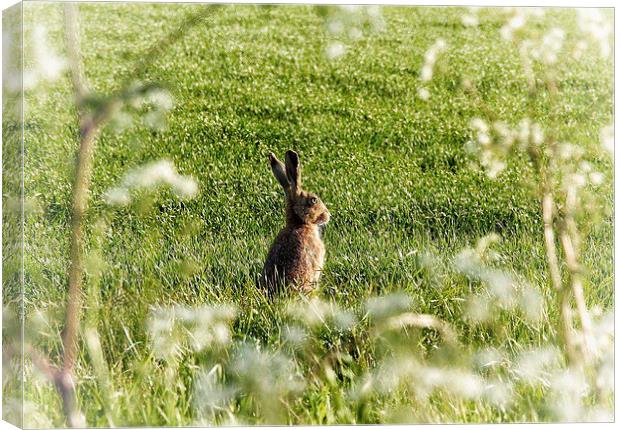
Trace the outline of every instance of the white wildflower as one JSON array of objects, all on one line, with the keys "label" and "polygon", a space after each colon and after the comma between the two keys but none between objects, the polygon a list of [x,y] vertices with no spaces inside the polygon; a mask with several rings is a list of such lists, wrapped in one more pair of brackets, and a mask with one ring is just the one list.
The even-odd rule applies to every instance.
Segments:
[{"label": "white wildflower", "polygon": [[588,410],[586,414],[585,421],[596,423],[609,423],[614,422],[614,413],[613,409],[602,407],[595,407]]},{"label": "white wildflower", "polygon": [[363,31],[356,27],[354,27],[350,29],[348,33],[349,37],[354,40],[358,40],[362,38],[363,36]]},{"label": "white wildflower", "polygon": [[181,345],[178,334],[176,334],[175,319],[173,313],[162,309],[157,309],[152,312],[147,325],[150,337],[152,349],[156,357],[166,359],[171,359],[179,354],[181,350]]},{"label": "white wildflower", "polygon": [[419,98],[426,101],[427,100],[430,98],[430,93],[428,89],[422,87],[418,89],[418,94]]},{"label": "white wildflower", "polygon": [[479,397],[484,389],[484,384],[482,378],[472,373],[464,371],[457,371],[455,372],[450,372],[449,376],[444,383],[449,391],[461,397],[472,399]]},{"label": "white wildflower", "polygon": [[520,121],[518,130],[517,135],[518,140],[521,145],[525,146],[529,143],[530,135],[530,130],[531,122],[528,117]]},{"label": "white wildflower", "polygon": [[371,5],[366,8],[366,10],[368,15],[374,17],[380,17],[381,15],[381,10],[379,6],[377,5]]},{"label": "white wildflower", "polygon": [[576,145],[566,142],[562,142],[557,145],[557,152],[560,159],[565,160],[574,160],[578,159],[583,156],[584,152],[582,148]]},{"label": "white wildflower", "polygon": [[342,330],[347,330],[352,328],[356,324],[357,320],[354,314],[348,311],[344,311],[338,310],[333,316],[334,323],[336,327]]},{"label": "white wildflower", "polygon": [[230,324],[236,313],[235,308],[231,306],[206,306],[194,308],[179,305],[170,307],[158,307],[152,310],[148,323],[148,330],[153,350],[159,358],[171,359],[180,354],[186,348],[190,348],[195,351],[201,351],[207,348],[218,347],[229,344],[231,340]]},{"label": "white wildflower", "polygon": [[432,79],[433,71],[432,66],[428,64],[425,64],[422,69],[421,72],[420,77],[421,75],[421,80],[426,82],[431,80]]},{"label": "white wildflower", "polygon": [[348,311],[340,309],[336,303],[324,301],[314,296],[313,298],[302,303],[295,301],[288,304],[287,309],[287,314],[296,320],[301,322],[307,327],[312,328],[330,325],[342,330],[346,330],[351,328],[356,323],[356,319],[355,315]]},{"label": "white wildflower", "polygon": [[108,205],[117,206],[125,206],[129,204],[131,200],[128,190],[124,188],[112,188],[104,193],[103,198]]},{"label": "white wildflower", "polygon": [[345,12],[350,13],[352,13],[351,14],[356,12],[363,6],[357,5],[339,5],[341,6],[337,6]]},{"label": "white wildflower", "polygon": [[526,381],[533,383],[536,382],[541,382],[546,383],[548,380],[544,377],[548,375],[548,370],[553,366],[557,365],[560,361],[561,353],[555,348],[543,348],[539,349],[534,349],[522,353],[517,357],[515,370],[519,377]]},{"label": "white wildflower", "polygon": [[494,158],[490,158],[488,162],[485,163],[486,170],[488,176],[492,179],[496,178],[506,167],[506,163],[503,161]]},{"label": "white wildflower", "polygon": [[314,296],[309,302],[301,303],[296,301],[289,303],[286,310],[288,315],[299,320],[309,327],[313,327],[323,325],[325,324],[331,313],[331,308],[330,304]]},{"label": "white wildflower", "polygon": [[468,298],[466,304],[465,313],[467,317],[471,322],[476,323],[483,323],[488,321],[491,317],[492,306],[488,299],[478,296]]},{"label": "white wildflower", "polygon": [[550,382],[551,388],[552,408],[558,420],[563,421],[582,421],[585,412],[582,403],[583,398],[588,394],[588,385],[582,372],[574,370],[567,369],[558,372],[554,374]]},{"label": "white wildflower", "polygon": [[526,286],[519,294],[519,306],[525,318],[532,323],[537,323],[542,320],[544,309],[544,301],[539,292],[530,286]]},{"label": "white wildflower", "polygon": [[581,59],[584,53],[588,50],[589,46],[587,41],[585,40],[579,40],[575,45],[572,55],[575,60],[577,60]]},{"label": "white wildflower", "polygon": [[487,273],[484,273],[482,278],[488,286],[488,292],[498,300],[499,304],[508,309],[512,308],[514,305],[515,296],[514,279],[508,274],[499,270],[488,269]]},{"label": "white wildflower", "polygon": [[158,109],[162,110],[167,111],[173,108],[174,104],[174,100],[172,96],[169,91],[160,88],[149,91],[146,96],[145,101],[153,105]]},{"label": "white wildflower", "polygon": [[481,132],[485,132],[485,133],[489,131],[489,127],[485,121],[479,118],[475,118],[471,120],[470,125],[472,128],[477,130]]},{"label": "white wildflower", "polygon": [[308,333],[300,327],[292,325],[288,325],[283,328],[284,340],[295,346],[300,346],[304,344],[308,338]]},{"label": "white wildflower", "polygon": [[196,196],[198,192],[198,186],[195,180],[190,177],[186,176],[176,175],[170,182],[170,184],[177,195],[182,198],[192,198]]},{"label": "white wildflower", "polygon": [[345,46],[341,43],[340,42],[336,42],[331,44],[326,48],[326,55],[329,60],[334,60],[344,55],[346,51],[346,50]]},{"label": "white wildflower", "polygon": [[39,81],[56,81],[62,74],[67,66],[66,60],[58,55],[53,48],[49,45],[47,35],[47,28],[40,25],[35,27],[32,33],[32,38],[33,50],[32,55],[34,61],[32,67],[24,70],[23,79],[23,84],[25,89],[32,89]]},{"label": "white wildflower", "polygon": [[573,188],[581,188],[586,185],[586,179],[584,175],[580,173],[573,173],[566,176],[566,189]]},{"label": "white wildflower", "polygon": [[524,26],[526,21],[525,16],[521,14],[518,14],[512,18],[508,23],[509,26],[513,29],[518,29]]},{"label": "white wildflower", "polygon": [[120,186],[108,190],[104,195],[104,200],[111,205],[126,205],[130,202],[129,191],[133,189],[149,189],[164,185],[170,186],[175,194],[182,198],[192,198],[198,193],[198,186],[194,179],[189,176],[178,175],[173,163],[168,160],[160,160],[131,171],[126,174],[121,182]]},{"label": "white wildflower", "polygon": [[370,298],[366,304],[367,311],[370,316],[376,319],[385,319],[398,314],[408,311],[411,304],[411,297],[405,293],[401,292],[397,293],[394,293],[384,296]]},{"label": "white wildflower", "polygon": [[335,34],[340,33],[344,30],[344,25],[342,21],[338,19],[333,19],[329,21],[327,25],[328,31]]},{"label": "white wildflower", "polygon": [[501,121],[498,121],[493,123],[493,130],[498,134],[502,136],[507,136],[511,134],[511,132],[508,126],[505,122]]},{"label": "white wildflower", "polygon": [[444,39],[439,38],[435,42],[424,54],[424,63],[421,69],[420,78],[423,82],[427,82],[431,80],[433,75],[433,70],[439,54],[446,50],[447,45]]},{"label": "white wildflower", "polygon": [[197,374],[195,385],[196,392],[200,399],[198,410],[199,413],[209,415],[213,414],[217,411],[224,409],[234,396],[237,390],[236,387],[231,387],[220,382],[218,377],[222,370],[221,364],[217,364],[208,371],[204,370]]},{"label": "white wildflower", "polygon": [[600,10],[595,8],[576,8],[577,16],[577,20],[578,28],[596,42],[598,42],[600,54],[604,57],[609,57],[612,51],[611,46],[611,40],[613,37],[613,31],[612,20],[604,17]]},{"label": "white wildflower", "polygon": [[611,124],[602,128],[600,132],[600,138],[603,148],[613,155],[614,151],[614,126],[615,125]]},{"label": "white wildflower", "polygon": [[537,145],[541,145],[544,141],[544,134],[540,125],[536,123],[533,123],[531,129],[531,140],[533,144]]},{"label": "white wildflower", "polygon": [[22,78],[21,57],[22,53],[20,44],[16,43],[16,34],[21,32],[21,20],[14,20],[6,19],[2,29],[2,65],[3,87],[5,91],[14,92],[18,92],[22,91]]},{"label": "white wildflower", "polygon": [[513,388],[510,384],[503,381],[499,379],[493,379],[495,380],[488,381],[484,388],[483,397],[490,403],[496,406],[506,406],[512,400],[513,396]]},{"label": "white wildflower", "polygon": [[488,347],[479,351],[473,356],[473,361],[477,368],[483,369],[495,367],[500,365],[504,359],[504,358],[498,349],[492,347]]},{"label": "white wildflower", "polygon": [[[420,366],[418,362],[414,359],[406,359],[401,356],[395,356],[397,357],[385,359],[375,371],[372,376],[367,378],[372,382],[374,382],[375,388],[379,393],[386,393],[393,392],[401,383],[415,378]],[[419,384],[413,387],[417,395],[427,396],[426,387]]]},{"label": "white wildflower", "polygon": [[453,395],[464,398],[470,399],[479,397],[483,393],[485,384],[481,377],[465,370],[454,368],[426,367],[419,370],[417,374],[416,383],[420,386],[413,389],[422,389],[421,393],[424,394],[424,391],[430,392],[437,388],[443,389]]},{"label": "white wildflower", "polygon": [[463,25],[469,27],[474,27],[478,26],[479,22],[478,18],[476,15],[472,14],[467,14],[462,16],[461,20]]},{"label": "white wildflower", "polygon": [[558,55],[563,45],[565,33],[562,29],[556,27],[552,29],[546,34],[544,36],[539,46],[532,53],[533,57],[548,65],[554,64],[557,61]]},{"label": "white wildflower", "polygon": [[526,19],[522,9],[518,8],[516,13],[500,30],[500,34],[503,39],[508,40],[512,40],[514,37],[514,33],[525,25]]},{"label": "white wildflower", "polygon": [[235,308],[228,306],[205,306],[195,309],[183,308],[191,312],[184,318],[184,323],[190,325],[189,330],[190,344],[195,351],[201,351],[207,347],[227,345],[231,340],[230,324],[236,313]]},{"label": "white wildflower", "polygon": [[490,135],[484,132],[479,132],[477,136],[477,140],[480,145],[482,146],[486,146],[490,144],[491,142],[491,140]]},{"label": "white wildflower", "polygon": [[591,172],[592,170],[592,164],[584,160],[579,163],[579,171],[582,173],[586,174]]},{"label": "white wildflower", "polygon": [[234,355],[231,367],[239,383],[243,385],[248,394],[252,393],[259,402],[274,405],[278,402],[281,395],[301,390],[306,383],[296,371],[296,362],[278,351],[272,353],[259,350],[253,345],[246,344],[240,346]]}]

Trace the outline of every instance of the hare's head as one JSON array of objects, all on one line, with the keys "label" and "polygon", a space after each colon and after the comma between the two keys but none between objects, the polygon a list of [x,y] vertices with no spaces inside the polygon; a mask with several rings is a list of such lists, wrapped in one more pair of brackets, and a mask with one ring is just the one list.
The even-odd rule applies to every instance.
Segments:
[{"label": "hare's head", "polygon": [[287,200],[287,221],[296,224],[307,224],[322,225],[327,223],[330,218],[329,212],[324,204],[316,194],[306,191],[301,188],[301,169],[298,154],[290,150],[285,153],[285,163],[283,163],[272,153],[268,154],[272,170],[274,175],[285,191]]}]

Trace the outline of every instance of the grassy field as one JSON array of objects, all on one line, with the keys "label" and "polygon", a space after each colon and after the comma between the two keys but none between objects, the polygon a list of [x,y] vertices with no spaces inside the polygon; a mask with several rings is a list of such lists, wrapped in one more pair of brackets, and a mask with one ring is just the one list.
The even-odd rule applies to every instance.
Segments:
[{"label": "grassy field", "polygon": [[[308,6],[229,6],[215,9],[207,19],[159,56],[140,79],[166,84],[176,101],[163,130],[148,129],[136,114],[131,126],[110,125],[97,141],[87,228],[89,272],[85,288],[84,326],[96,329],[105,365],[97,361],[95,344],[80,346],[78,396],[89,425],[188,425],[207,422],[285,423],[488,422],[553,420],[554,415],[543,407],[545,385],[515,386],[513,400],[506,406],[454,396],[441,389],[420,401],[406,385],[361,396],[364,376],[376,371],[394,355],[388,336],[374,336],[366,300],[404,291],[401,310],[434,315],[453,325],[467,353],[494,346],[512,358],[529,349],[546,346],[553,340],[557,310],[548,279],[537,198],[523,180],[529,172],[525,159],[515,158],[495,181],[476,168],[463,145],[471,139],[470,120],[483,115],[480,106],[458,89],[464,76],[476,81],[483,104],[511,125],[528,115],[546,127],[562,130],[558,138],[583,146],[596,169],[612,178],[612,163],[598,151],[599,129],[612,121],[612,63],[591,53],[558,71],[561,105],[542,98],[530,103],[516,47],[498,37],[504,15],[484,13],[477,28],[461,24],[462,8],[383,7],[384,27],[348,41],[346,54],[332,61],[325,56],[326,47],[335,41],[320,13]],[[30,337],[54,359],[59,353],[67,276],[71,183],[78,130],[68,77],[26,94],[26,190],[28,206],[25,259],[27,316],[33,327]],[[290,352],[288,303],[266,300],[254,287],[269,246],[283,222],[283,194],[270,172],[266,156],[270,150],[281,156],[289,148],[300,153],[305,186],[323,199],[333,216],[323,235],[328,253],[318,296],[357,316],[351,329],[317,328],[312,346]],[[234,344],[254,345],[263,354],[274,354],[247,373],[265,371],[265,382],[245,386],[249,393],[219,411],[203,407],[214,394],[197,382],[218,363],[251,363],[238,345],[224,352],[195,351],[185,343],[170,361],[158,359],[146,332],[153,305],[210,305],[223,303],[235,305],[238,315],[231,321]],[[177,26],[194,5],[82,4],[80,8],[85,72],[97,93],[109,94],[130,76],[132,62]],[[516,313],[499,312],[492,326],[471,324],[464,315],[467,298],[484,290],[454,268],[453,256],[493,231],[500,235],[498,267],[527,280],[543,296],[543,320],[534,323]],[[610,179],[594,191],[604,214],[589,224],[583,245],[588,306],[613,309],[613,193]],[[182,174],[194,176],[201,190],[196,199],[181,202],[168,191],[147,193],[126,208],[109,208],[101,197],[129,170],[161,158],[171,159]],[[31,426],[63,425],[62,409],[54,388],[31,371],[26,393]],[[44,22],[55,45],[62,48],[62,9],[54,4],[28,4],[25,9],[27,23]],[[438,361],[460,360],[446,352],[431,329],[403,335],[411,356],[427,357],[441,351]],[[440,57],[427,101],[416,96],[425,52],[440,37],[450,48]],[[563,26],[570,41],[578,38],[571,9],[548,10],[540,27]],[[281,379],[291,369],[278,367],[277,353],[290,357],[304,388],[292,393],[292,382]],[[227,382],[245,379],[222,371]]]}]

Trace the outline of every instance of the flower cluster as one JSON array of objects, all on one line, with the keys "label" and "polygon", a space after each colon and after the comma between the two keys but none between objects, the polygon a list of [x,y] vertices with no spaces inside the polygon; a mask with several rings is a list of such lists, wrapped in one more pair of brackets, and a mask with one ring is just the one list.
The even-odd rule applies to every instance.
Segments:
[{"label": "flower cluster", "polygon": [[467,142],[466,146],[466,150],[471,153],[477,155],[479,162],[486,171],[489,177],[494,178],[506,167],[506,156],[512,148],[515,139],[515,135],[504,122],[496,122],[490,125],[485,121],[479,118],[475,118],[469,123],[474,132],[474,139]]},{"label": "flower cluster", "polygon": [[347,48],[344,42],[347,40],[358,40],[362,38],[365,30],[375,31],[379,31],[384,28],[384,23],[380,7],[375,5],[364,6],[348,5],[343,5],[325,8],[320,9],[327,15],[325,20],[327,31],[336,39],[325,48],[325,55],[331,61],[343,56],[346,52]]},{"label": "flower cluster", "polygon": [[611,125],[606,126],[601,129],[600,135],[600,139],[602,147],[606,150],[613,155],[614,151],[614,124],[609,124]]},{"label": "flower cluster", "polygon": [[198,352],[208,348],[216,348],[228,345],[231,340],[230,323],[235,316],[236,312],[234,307],[227,305],[223,306],[206,306],[198,308],[192,308],[183,306],[159,307],[153,309],[147,325],[153,351],[158,358],[172,360],[187,349]]},{"label": "flower cluster", "polygon": [[488,247],[499,240],[498,235],[492,234],[479,240],[475,248],[467,248],[461,251],[454,259],[454,266],[457,272],[481,283],[483,291],[477,294],[473,294],[468,298],[466,311],[469,319],[474,322],[479,323],[490,321],[493,316],[498,316],[498,309],[521,313],[530,323],[539,323],[543,315],[543,299],[539,292],[527,282],[509,273],[505,270],[489,267],[485,263],[490,257],[497,256]]},{"label": "flower cluster", "polygon": [[439,55],[447,49],[447,45],[445,40],[440,38],[436,40],[434,44],[424,53],[424,62],[420,74],[420,80],[424,83],[418,90],[418,95],[421,99],[426,100],[430,97],[430,93],[425,85],[432,80],[435,65]]},{"label": "flower cluster", "polygon": [[613,38],[613,28],[610,20],[605,18],[601,12],[601,11],[595,8],[577,8],[577,22],[578,28],[598,44],[600,53],[604,57],[610,57],[612,50],[611,45],[611,41]]},{"label": "flower cluster", "polygon": [[175,194],[181,198],[191,198],[195,197],[198,191],[198,186],[194,179],[188,176],[179,175],[176,170],[173,163],[168,160],[160,160],[131,171],[126,174],[122,180],[120,186],[109,189],[104,195],[104,200],[109,204],[123,206],[131,203],[130,191],[134,189],[138,190],[143,189],[151,189],[159,186],[166,185],[170,186]]},{"label": "flower cluster", "polygon": [[[558,59],[558,56],[563,46],[565,37],[565,31],[555,26],[544,35],[538,44],[532,43],[531,56],[534,59],[548,65],[556,63]],[[524,41],[523,43],[525,44],[530,41]]]},{"label": "flower cluster", "polygon": [[462,24],[467,27],[474,27],[478,26],[479,22],[478,11],[479,13],[479,8],[477,7],[468,7],[468,13],[463,15],[461,19]]},{"label": "flower cluster", "polygon": [[301,303],[296,301],[289,303],[287,307],[287,315],[294,321],[301,322],[304,326],[312,329],[324,326],[331,325],[344,330],[349,328],[357,322],[356,316],[349,311],[341,309],[336,303],[324,301],[316,297]]},{"label": "flower cluster", "polygon": [[164,128],[166,124],[166,115],[174,106],[175,102],[171,93],[165,88],[158,85],[136,81],[131,84],[121,95],[121,101],[123,102],[115,112],[110,121],[114,131],[121,132],[130,127],[134,121],[135,117],[141,117],[143,124],[152,129],[159,130]]},{"label": "flower cluster", "polygon": [[504,8],[508,12],[513,14],[501,28],[499,33],[504,40],[514,40],[519,32],[524,28],[529,19],[534,18],[541,18],[544,14],[544,9],[532,7],[522,8],[514,7],[516,8]]},{"label": "flower cluster", "polygon": [[58,54],[49,43],[47,34],[48,32],[46,27],[40,25],[35,27],[31,34],[32,40],[32,65],[24,70],[23,79],[23,85],[25,89],[32,89],[40,82],[51,82],[60,78],[67,67],[67,63],[65,59]]}]

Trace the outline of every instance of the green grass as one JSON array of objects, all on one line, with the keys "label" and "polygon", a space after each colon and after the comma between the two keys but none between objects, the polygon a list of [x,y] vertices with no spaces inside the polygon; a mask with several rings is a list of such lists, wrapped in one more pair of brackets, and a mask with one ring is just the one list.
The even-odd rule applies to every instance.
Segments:
[{"label": "green grass", "polygon": [[[88,223],[88,251],[104,262],[100,278],[87,276],[84,318],[98,329],[113,391],[118,393],[111,405],[86,349],[82,346],[78,369],[80,402],[90,426],[107,425],[106,410],[121,418],[117,425],[191,425],[196,418],[195,380],[201,368],[214,366],[207,354],[186,354],[180,359],[174,381],[166,380],[165,367],[153,362],[145,326],[152,305],[234,303],[240,312],[233,323],[233,339],[264,345],[265,350],[286,351],[281,332],[286,321],[282,302],[267,303],[256,291],[255,282],[269,246],[283,222],[283,194],[270,172],[266,155],[292,149],[300,153],[305,187],[321,196],[333,216],[323,235],[328,253],[318,296],[360,313],[368,297],[404,290],[411,298],[410,311],[432,314],[454,325],[469,351],[493,345],[515,353],[551,341],[557,312],[547,276],[538,203],[522,179],[529,172],[524,160],[515,159],[496,181],[473,167],[463,145],[472,137],[468,121],[484,113],[458,89],[462,75],[474,79],[486,106],[513,125],[526,115],[526,87],[515,47],[499,38],[500,17],[484,14],[480,28],[463,27],[460,8],[383,7],[385,28],[348,43],[347,54],[331,62],[323,50],[332,40],[320,15],[307,6],[228,6],[216,9],[205,21],[153,62],[141,80],[167,84],[177,104],[167,117],[167,128],[155,132],[137,121],[125,131],[107,127],[97,140]],[[37,309],[46,312],[50,325],[32,336],[54,359],[58,357],[67,278],[71,179],[78,130],[69,79],[65,78],[26,96],[26,196],[34,210],[27,215],[25,268],[27,312],[31,320]],[[416,409],[406,388],[364,404],[346,397],[360,375],[376,366],[378,349],[363,323],[348,334],[323,332],[318,352],[356,351],[334,384],[308,378],[304,392],[288,405],[284,422],[316,424],[401,421],[464,422],[534,421],[550,418],[538,405],[545,394],[540,388],[519,388],[516,404],[507,409],[435,395],[424,411]],[[85,72],[93,88],[102,95],[112,92],[130,74],[132,61],[173,29],[194,5],[84,4],[80,6]],[[501,234],[501,266],[526,278],[546,299],[545,321],[536,325],[514,315],[499,316],[504,332],[472,326],[464,320],[463,301],[480,286],[455,273],[450,261],[459,250],[492,231]],[[611,121],[613,80],[610,63],[590,54],[558,72],[562,105],[558,107],[543,97],[530,107],[527,114],[547,127],[561,130],[558,137],[586,147],[595,166],[611,178],[612,164],[597,151],[599,129]],[[127,170],[161,158],[171,159],[182,174],[192,175],[201,186],[198,198],[184,203],[165,190],[123,209],[107,209],[101,194],[118,183]],[[612,218],[606,214],[592,225],[583,245],[588,306],[613,307]],[[33,382],[25,393],[41,415],[32,415],[32,425],[63,425],[61,406],[52,386]],[[450,45],[430,86],[431,98],[425,102],[416,97],[424,52],[440,36]],[[28,3],[25,10],[27,23],[44,21],[60,47],[62,13],[57,5]],[[577,37],[572,10],[549,10],[544,25],[563,26],[571,40]],[[614,205],[610,181],[595,192],[606,212]],[[424,331],[419,346],[432,350],[437,339]],[[244,416],[245,422],[263,423],[265,418]],[[425,252],[432,256],[433,265],[423,264]],[[407,413],[397,415],[398,405],[405,405]]]}]

